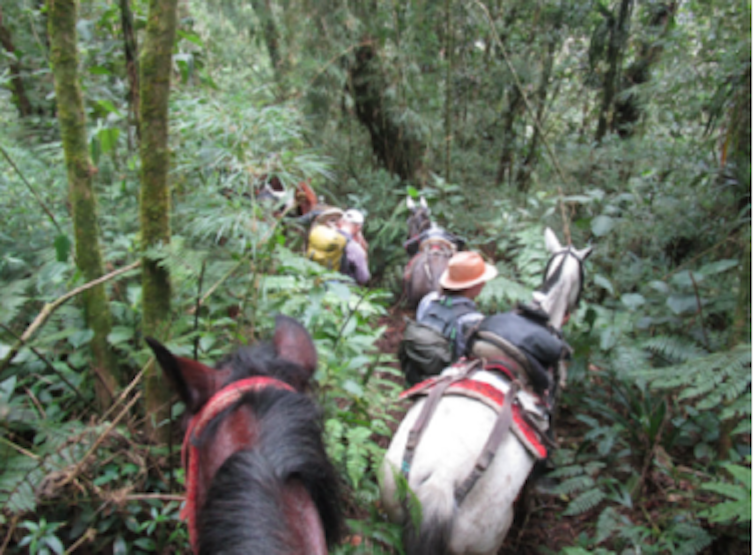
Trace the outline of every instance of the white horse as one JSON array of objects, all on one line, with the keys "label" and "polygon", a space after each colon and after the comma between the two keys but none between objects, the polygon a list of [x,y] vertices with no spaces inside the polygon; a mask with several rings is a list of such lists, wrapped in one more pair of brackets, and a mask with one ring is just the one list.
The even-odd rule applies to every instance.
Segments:
[{"label": "white horse", "polygon": [[[421,397],[410,408],[392,440],[381,468],[381,491],[383,504],[391,520],[407,527],[404,539],[407,555],[458,555],[495,554],[503,542],[514,517],[514,503],[533,467],[536,459],[516,434],[509,433],[505,435],[487,469],[459,503],[456,497],[458,488],[471,473],[498,419],[497,413],[484,403],[466,396],[450,395],[441,398],[413,453],[408,474],[409,497],[418,500],[421,506],[421,528],[417,531],[414,525],[416,514],[407,509],[406,497],[396,493],[402,489],[396,483],[405,465],[404,453],[409,435],[428,397]],[[592,248],[577,250],[570,246],[562,247],[550,228],[545,230],[545,246],[553,254],[546,269],[543,287],[533,293],[534,304],[546,312],[551,326],[560,329],[566,316],[576,306],[583,283],[583,262]],[[516,398],[524,410],[546,422],[548,417],[536,404],[534,395],[521,390]],[[509,387],[501,378],[489,371],[477,371],[471,378],[492,385],[505,393]],[[455,372],[452,367],[443,374]]]}]

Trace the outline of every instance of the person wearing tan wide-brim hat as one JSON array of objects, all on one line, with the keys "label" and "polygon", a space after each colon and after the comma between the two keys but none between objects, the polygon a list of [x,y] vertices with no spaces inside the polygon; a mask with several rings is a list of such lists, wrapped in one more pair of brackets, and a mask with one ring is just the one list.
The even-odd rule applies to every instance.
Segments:
[{"label": "person wearing tan wide-brim hat", "polygon": [[448,266],[441,276],[439,283],[442,288],[449,291],[458,291],[467,290],[483,284],[497,276],[497,269],[493,266],[484,262],[482,258],[478,253],[471,251],[462,251],[455,254],[449,261]]},{"label": "person wearing tan wide-brim hat", "polygon": [[453,341],[453,360],[459,358],[465,354],[467,339],[471,329],[485,316],[477,310],[474,300],[481,292],[486,282],[497,276],[497,270],[493,265],[486,263],[479,253],[472,251],[461,251],[452,256],[439,281],[442,291],[429,293],[420,301],[416,314],[416,321],[444,330],[447,338]]}]

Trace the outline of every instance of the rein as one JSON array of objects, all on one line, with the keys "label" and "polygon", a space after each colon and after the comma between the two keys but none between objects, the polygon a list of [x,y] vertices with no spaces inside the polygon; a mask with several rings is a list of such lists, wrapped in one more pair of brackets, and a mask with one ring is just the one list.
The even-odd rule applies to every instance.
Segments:
[{"label": "rein", "polygon": [[236,381],[226,386],[216,393],[212,397],[190,421],[185,435],[181,451],[182,463],[186,476],[186,499],[184,507],[181,512],[181,518],[188,521],[189,537],[193,552],[198,554],[197,511],[196,502],[199,467],[199,456],[197,444],[197,440],[212,421],[222,412],[237,403],[245,394],[270,387],[295,392],[294,388],[288,384],[273,378],[259,376]]}]

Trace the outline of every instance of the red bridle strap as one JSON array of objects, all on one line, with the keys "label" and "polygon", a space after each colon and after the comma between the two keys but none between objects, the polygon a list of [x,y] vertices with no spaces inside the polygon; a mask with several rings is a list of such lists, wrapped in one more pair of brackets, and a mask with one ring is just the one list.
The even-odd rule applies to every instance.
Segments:
[{"label": "red bridle strap", "polygon": [[251,377],[231,383],[213,395],[200,411],[191,418],[184,439],[182,447],[182,462],[185,473],[186,495],[185,504],[180,517],[188,521],[189,535],[191,545],[194,553],[198,553],[198,540],[196,518],[197,510],[196,503],[199,462],[198,449],[195,442],[213,419],[223,411],[236,403],[247,393],[260,390],[269,387],[291,391],[296,390],[288,384],[276,379],[268,377]]}]

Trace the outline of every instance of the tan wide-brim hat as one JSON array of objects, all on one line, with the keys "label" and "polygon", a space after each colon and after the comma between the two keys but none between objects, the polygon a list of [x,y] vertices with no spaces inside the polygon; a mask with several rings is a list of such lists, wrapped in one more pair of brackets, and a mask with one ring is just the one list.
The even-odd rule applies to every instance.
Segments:
[{"label": "tan wide-brim hat", "polygon": [[497,276],[498,272],[496,268],[489,264],[485,263],[480,254],[472,251],[461,251],[452,256],[449,261],[448,266],[441,276],[439,283],[444,289],[453,290],[465,290],[490,280]]}]

